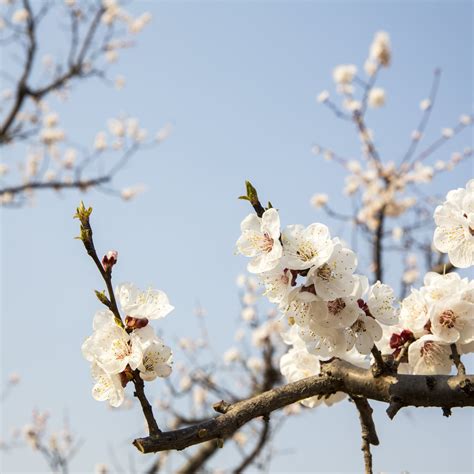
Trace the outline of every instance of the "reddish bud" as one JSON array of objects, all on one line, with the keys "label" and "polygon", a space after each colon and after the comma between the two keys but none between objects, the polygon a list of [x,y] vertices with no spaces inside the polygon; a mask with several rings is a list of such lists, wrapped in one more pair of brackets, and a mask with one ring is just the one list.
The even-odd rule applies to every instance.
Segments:
[{"label": "reddish bud", "polygon": [[405,344],[405,343],[414,339],[413,333],[410,331],[405,329],[399,334],[395,334],[397,333],[392,334],[391,338],[390,339],[390,347],[393,349],[398,349]]},{"label": "reddish bud", "polygon": [[118,256],[118,252],[114,250],[110,250],[106,255],[105,254],[102,260],[102,265],[104,269],[106,272],[110,271],[113,266],[117,263]]},{"label": "reddish bud", "polygon": [[370,312],[369,308],[366,302],[362,299],[358,299],[357,301],[359,308],[363,310],[367,316],[372,316]]},{"label": "reddish bud", "polygon": [[126,316],[125,321],[127,328],[132,329],[139,329],[145,327],[148,323],[149,322],[147,318],[137,318],[130,316]]},{"label": "reddish bud", "polygon": [[119,374],[121,382],[122,387],[125,388],[129,381],[133,380],[133,372],[130,366],[128,365],[127,365],[124,371]]}]

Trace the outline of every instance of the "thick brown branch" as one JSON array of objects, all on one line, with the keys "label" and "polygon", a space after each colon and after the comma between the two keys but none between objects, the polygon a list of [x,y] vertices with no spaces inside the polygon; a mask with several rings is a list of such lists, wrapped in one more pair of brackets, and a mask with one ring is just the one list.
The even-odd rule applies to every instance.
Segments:
[{"label": "thick brown branch", "polygon": [[317,395],[325,395],[341,391],[353,396],[358,396],[391,404],[396,403],[401,407],[407,406],[426,407],[474,407],[474,376],[444,376],[392,375],[384,374],[375,378],[370,370],[362,369],[337,359],[323,365],[322,374],[270,390],[246,400],[238,402],[230,406],[226,413],[199,424],[179,430],[164,432],[159,435],[134,440],[134,444],[141,452],[146,453],[174,449],[181,450],[190,446],[218,438],[226,438],[246,423],[258,417],[267,415],[273,411],[303,399]]}]

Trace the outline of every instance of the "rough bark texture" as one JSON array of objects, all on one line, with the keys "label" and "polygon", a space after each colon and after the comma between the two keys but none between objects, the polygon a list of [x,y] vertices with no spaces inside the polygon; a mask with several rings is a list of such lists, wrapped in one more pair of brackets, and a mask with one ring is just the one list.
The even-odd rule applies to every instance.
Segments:
[{"label": "rough bark texture", "polygon": [[318,395],[322,396],[341,391],[351,396],[356,396],[388,403],[387,413],[392,419],[400,408],[407,406],[448,408],[474,406],[474,376],[432,376],[385,374],[375,377],[370,369],[362,369],[337,359],[323,365],[322,374],[308,378],[270,390],[249,399],[241,401],[227,407],[225,413],[198,424],[182,429],[160,433],[159,435],[136,439],[133,444],[143,453],[155,452],[174,449],[179,450],[214,439],[225,439],[246,423],[255,418],[267,415],[273,411],[308,397]]}]

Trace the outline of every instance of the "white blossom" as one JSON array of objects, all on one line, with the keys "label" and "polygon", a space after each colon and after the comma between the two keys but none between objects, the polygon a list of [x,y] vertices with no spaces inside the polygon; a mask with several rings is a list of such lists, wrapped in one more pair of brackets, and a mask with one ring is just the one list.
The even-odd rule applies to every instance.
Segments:
[{"label": "white blossom", "polygon": [[429,99],[425,99],[420,102],[420,107],[422,111],[424,111],[428,110],[431,106],[431,100]]},{"label": "white blossom", "polygon": [[282,308],[287,305],[287,299],[292,288],[291,284],[292,282],[292,276],[290,271],[279,264],[275,269],[260,274],[261,279],[265,286],[265,290],[264,295],[268,298],[270,302],[279,304]]},{"label": "white blossom", "polygon": [[22,8],[15,11],[12,16],[12,23],[16,24],[25,23],[29,18],[29,14],[28,10]]},{"label": "white blossom", "polygon": [[92,376],[96,382],[92,389],[92,395],[95,400],[100,401],[108,400],[110,405],[114,407],[120,406],[124,400],[124,390],[121,383],[120,376],[117,374],[109,374],[102,369],[97,363],[93,363],[91,367],[91,372]]},{"label": "white blossom", "polygon": [[171,349],[158,339],[152,342],[144,351],[142,361],[138,367],[142,379],[146,381],[151,381],[158,377],[168,377],[171,373]]},{"label": "white blossom", "polygon": [[367,304],[371,314],[375,319],[384,324],[391,325],[398,323],[398,316],[394,307],[393,304],[395,297],[393,289],[389,286],[378,281],[368,289]]},{"label": "white blossom", "polygon": [[357,265],[357,260],[353,251],[343,247],[338,241],[334,245],[332,254],[328,261],[320,266],[314,266],[308,274],[308,280],[314,283],[316,292],[319,297],[326,301],[334,300],[337,298],[350,295],[354,289],[355,281],[353,274]]},{"label": "white blossom", "polygon": [[124,371],[128,364],[134,371],[142,361],[142,349],[139,344],[132,344],[132,338],[138,330],[129,335],[124,329],[116,324],[114,316],[110,310],[96,312],[93,322],[93,327],[94,331],[92,336],[88,337],[82,346],[82,352],[86,360],[97,363],[108,374],[118,374]]},{"label": "white blossom", "polygon": [[449,192],[446,197],[446,201],[435,209],[434,215],[434,219],[437,226],[435,230],[433,243],[436,249],[443,253],[447,253],[451,262],[457,267],[462,268],[466,268],[474,264],[474,179],[471,179],[467,184],[465,189],[461,188],[456,189]]},{"label": "white blossom", "polygon": [[324,90],[318,94],[317,98],[317,102],[322,103],[326,102],[329,98],[329,92],[326,90]]},{"label": "white blossom", "polygon": [[100,132],[96,135],[94,143],[94,147],[96,151],[102,151],[106,149],[107,147],[107,140],[105,132]]},{"label": "white blossom", "polygon": [[454,343],[458,342],[461,344],[471,343],[474,339],[474,304],[460,299],[458,295],[443,300],[431,307],[428,315],[431,322],[431,332],[441,341],[447,343]]},{"label": "white blossom", "polygon": [[130,200],[134,198],[138,195],[145,191],[145,186],[141,185],[137,185],[135,186],[127,187],[122,189],[121,191],[121,195],[122,199],[126,200]]},{"label": "white blossom", "polygon": [[348,350],[354,346],[360,354],[369,354],[375,342],[380,340],[382,338],[383,332],[382,328],[374,318],[369,317],[361,313],[359,317],[352,326],[345,331],[346,342]]},{"label": "white blossom", "polygon": [[329,199],[327,194],[316,194],[312,196],[311,201],[311,205],[316,208],[320,208],[324,206],[328,201]]},{"label": "white blossom", "polygon": [[451,370],[452,362],[450,358],[451,352],[449,344],[444,343],[440,341],[433,335],[425,335],[410,345],[408,351],[408,361],[413,374],[418,375],[426,375],[449,374]]},{"label": "white blossom", "polygon": [[301,270],[308,269],[313,266],[319,267],[328,261],[333,251],[334,245],[330,237],[329,229],[325,225],[318,223],[314,223],[305,228],[300,225],[291,225],[286,227],[282,234],[282,239],[284,251],[284,265],[293,270]]},{"label": "white blossom", "polygon": [[108,122],[108,127],[111,134],[118,137],[123,137],[125,134],[125,126],[122,120],[111,118]]},{"label": "white blossom", "polygon": [[364,69],[367,75],[370,77],[374,75],[377,69],[377,64],[372,61],[369,59],[365,61],[364,65]]},{"label": "white blossom", "polygon": [[454,130],[451,128],[443,128],[441,132],[441,133],[444,138],[451,138],[454,134]]},{"label": "white blossom", "polygon": [[280,241],[280,221],[278,213],[275,209],[268,209],[263,214],[261,218],[253,214],[248,215],[241,223],[241,230],[242,234],[236,243],[238,252],[248,257],[252,258],[247,267],[249,272],[254,273],[260,273],[268,271],[276,267],[282,255],[282,247]]},{"label": "white blossom", "polygon": [[313,319],[309,321],[308,325],[298,328],[300,337],[305,343],[307,350],[312,354],[327,358],[338,356],[342,353],[350,349],[350,348],[346,341],[344,332],[342,329],[334,328],[324,328]]},{"label": "white blossom", "polygon": [[390,39],[388,33],[382,31],[377,32],[371,45],[369,55],[370,59],[386,67],[390,64],[391,58],[391,50]]},{"label": "white blossom", "polygon": [[223,359],[226,364],[230,364],[239,360],[241,356],[240,352],[237,348],[233,347],[224,352]]},{"label": "white blossom", "polygon": [[352,326],[359,317],[365,313],[363,311],[359,306],[356,298],[352,297],[339,297],[335,299],[327,302],[318,302],[314,305],[318,307],[316,319],[318,325],[327,328],[334,328],[343,329]]},{"label": "white blossom", "polygon": [[[288,384],[320,373],[320,358],[310,353],[303,347],[293,347],[285,354],[280,358],[280,371],[285,378]],[[300,402],[301,404],[311,408],[319,404],[320,402],[316,396],[305,399]]]},{"label": "white blossom", "polygon": [[368,102],[369,106],[373,108],[377,108],[382,106],[385,105],[386,96],[385,93],[384,89],[380,88],[372,88],[369,93],[368,98]]},{"label": "white blossom", "polygon": [[333,77],[334,81],[338,84],[350,84],[353,80],[353,79],[357,72],[357,69],[355,65],[349,64],[351,65],[340,65],[336,67],[333,71]]},{"label": "white blossom", "polygon": [[126,315],[137,318],[160,319],[168,315],[174,308],[169,302],[167,295],[163,291],[150,288],[144,291],[141,290],[131,283],[121,283],[116,289],[116,294],[122,308]]}]

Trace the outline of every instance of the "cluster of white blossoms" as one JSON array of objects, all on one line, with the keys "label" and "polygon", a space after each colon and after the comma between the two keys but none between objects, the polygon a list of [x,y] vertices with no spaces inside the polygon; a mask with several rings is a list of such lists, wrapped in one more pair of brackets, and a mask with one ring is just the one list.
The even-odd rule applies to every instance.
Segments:
[{"label": "cluster of white blossoms", "polygon": [[[350,195],[360,193],[361,203],[358,210],[357,223],[366,225],[370,230],[376,230],[380,222],[380,214],[390,217],[398,217],[416,208],[417,200],[411,193],[414,184],[430,183],[438,173],[451,170],[464,160],[472,155],[472,149],[468,146],[461,152],[454,152],[449,159],[437,160],[432,166],[421,162],[429,155],[419,155],[410,163],[410,154],[414,153],[417,143],[424,137],[421,129],[412,131],[410,150],[399,165],[394,162],[382,163],[375,149],[375,133],[365,125],[364,118],[366,107],[379,108],[386,104],[386,93],[384,88],[374,86],[379,71],[390,66],[392,54],[389,35],[381,30],[375,34],[364,69],[369,79],[364,79],[358,75],[358,67],[353,64],[344,64],[336,66],[332,71],[337,93],[341,95],[341,108],[336,101],[331,101],[329,92],[325,89],[317,97],[317,101],[324,104],[336,112],[338,116],[343,116],[356,122],[363,156],[362,160],[351,160],[340,157],[329,149],[314,145],[313,153],[329,161],[334,160],[346,168],[350,173],[346,179],[345,192]],[[468,114],[461,114],[457,127],[443,127],[439,140],[446,141],[451,139],[464,128],[472,125],[473,117]],[[420,102],[420,108],[426,114],[433,106],[431,98]],[[325,207],[327,200],[322,202],[314,198],[311,203],[317,207]]]},{"label": "cluster of white blossoms", "polygon": [[[431,272],[426,275],[422,289],[412,289],[411,294],[402,301],[399,310],[394,305],[395,299],[393,290],[388,285],[377,282],[370,286],[366,277],[356,274],[357,260],[355,254],[337,238],[331,238],[328,228],[317,222],[305,228],[300,225],[290,225],[281,231],[278,211],[269,207],[261,216],[249,215],[241,223],[241,235],[237,242],[238,251],[251,259],[247,267],[248,271],[255,274],[265,287],[264,295],[273,303],[277,304],[290,328],[280,329],[284,342],[292,347],[280,359],[280,370],[289,383],[320,373],[322,361],[337,357],[366,368],[375,345],[382,355],[392,356],[401,372],[417,374],[449,374],[453,365],[453,343],[459,354],[474,352],[474,281],[454,273],[443,275]],[[465,188],[449,192],[447,200],[435,213],[436,224],[444,227],[436,229],[435,240],[446,241],[445,235],[460,237],[452,243],[456,258],[462,255],[464,268],[473,264],[473,180]],[[324,400],[314,397],[302,401],[305,406],[313,407],[324,402],[329,405],[344,398],[343,393],[337,393]]]},{"label": "cluster of white blossoms", "polygon": [[390,287],[379,282],[369,287],[367,278],[354,273],[358,262],[354,253],[344,246],[338,238],[331,238],[328,227],[317,222],[308,226],[290,225],[281,232],[278,212],[272,208],[265,211],[261,218],[253,214],[246,217],[241,224],[242,235],[237,242],[237,251],[252,259],[247,267],[250,272],[258,275],[265,286],[265,294],[271,302],[278,304],[290,326],[297,326],[296,337],[300,338],[309,353],[322,358],[337,356],[345,357],[353,347],[361,354],[368,355],[375,343],[382,337],[382,325],[392,325],[398,323],[393,291]]},{"label": "cluster of white blossoms", "polygon": [[[337,87],[337,93],[344,95],[343,107],[348,111],[354,113],[360,111],[363,107],[363,102],[354,98],[354,83],[356,79],[360,82],[357,76],[358,69],[356,65],[352,64],[343,64],[335,67],[333,71],[333,79]],[[391,48],[389,35],[385,32],[381,31],[376,34],[369,50],[369,57],[365,63],[364,70],[369,77],[374,75],[380,67],[389,67],[391,59]],[[385,91],[381,88],[373,88],[369,91],[367,102],[370,107],[377,108],[385,105]],[[318,102],[325,103],[329,101],[329,92],[323,90],[317,97]]]},{"label": "cluster of white blossoms", "polygon": [[445,202],[436,208],[434,215],[435,222],[437,226],[434,235],[434,245],[439,252],[447,253],[452,264],[457,267],[462,268],[466,268],[474,265],[474,179],[470,179],[465,188],[460,188],[451,191],[447,194]]},{"label": "cluster of white blossoms", "polygon": [[[295,382],[304,378],[319,374],[321,370],[321,362],[322,358],[309,352],[304,342],[299,336],[297,326],[293,325],[288,331],[282,334],[283,339],[285,343],[292,346],[287,353],[282,356],[280,362],[280,369],[282,374],[289,383]],[[309,408],[313,408],[322,404],[329,406],[346,398],[346,394],[342,392],[337,392],[326,397],[319,397],[315,396],[302,400],[301,404]],[[354,348],[343,355],[344,359],[360,367],[367,368],[369,363],[366,357],[360,354]]]},{"label": "cluster of white blossoms", "polygon": [[136,372],[144,381],[151,381],[158,377],[168,377],[171,372],[171,349],[156,335],[152,326],[148,324],[149,320],[164,318],[173,310],[165,293],[159,290],[149,289],[143,292],[131,283],[123,283],[116,288],[116,296],[126,317],[125,326],[115,318],[114,314],[109,310],[100,311],[95,314],[93,322],[93,334],[83,343],[82,350],[83,355],[91,364],[91,372],[96,383],[92,390],[92,394],[95,399],[101,401],[108,400],[111,406],[117,407],[121,405],[124,400],[124,388],[128,382],[134,379]]},{"label": "cluster of white blossoms", "polygon": [[461,278],[457,273],[441,274],[430,272],[425,275],[424,286],[419,289],[412,289],[410,295],[402,301],[399,324],[388,331],[384,331],[384,336],[378,345],[383,354],[391,354],[396,358],[404,346],[409,348],[402,358],[399,371],[416,374],[449,374],[453,365],[451,344],[455,344],[459,354],[474,352],[474,281],[467,278]]}]

